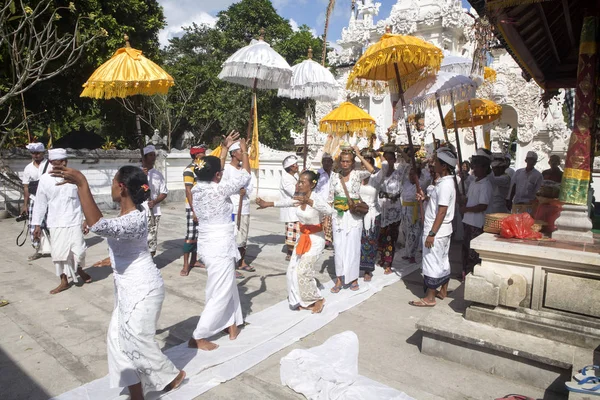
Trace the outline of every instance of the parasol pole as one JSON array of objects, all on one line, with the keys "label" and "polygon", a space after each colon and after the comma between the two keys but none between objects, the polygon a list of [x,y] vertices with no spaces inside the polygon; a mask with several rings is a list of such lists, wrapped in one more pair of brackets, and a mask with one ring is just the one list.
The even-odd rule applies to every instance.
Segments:
[{"label": "parasol pole", "polygon": [[254,107],[256,106],[254,101],[258,82],[256,78],[254,80],[252,91],[251,101],[250,114],[248,123],[247,128],[247,141],[251,141],[252,130],[253,126],[254,114]]},{"label": "parasol pole", "polygon": [[308,169],[307,168],[308,143],[308,122],[310,105],[309,104],[309,100],[306,100],[305,113],[305,123],[304,132],[303,153],[303,162],[304,170]]},{"label": "parasol pole", "polygon": [[136,119],[136,127],[137,131],[138,143],[140,150],[141,157],[143,158],[144,154],[143,153],[143,149],[144,145],[143,140],[141,125],[141,121],[140,117],[139,112],[136,111],[135,117]]},{"label": "parasol pole", "polygon": [[[454,100],[453,92],[451,89],[450,93],[452,113],[453,113],[453,122],[455,134],[457,152],[459,163],[459,171],[461,170],[463,161],[459,136],[458,130],[458,126],[456,118],[456,114]],[[461,178],[461,184],[464,196],[466,192],[464,179]],[[455,180],[456,182],[456,175]]]},{"label": "parasol pole", "polygon": [[[410,129],[410,125],[408,121],[408,117],[407,112],[403,86],[397,63],[394,63],[394,69],[398,86],[400,99],[408,138],[412,168],[416,171],[416,164],[415,153],[412,139],[412,135]],[[425,219],[424,218],[423,207],[423,203],[424,202],[420,201],[421,220]],[[417,179],[416,184],[417,192],[421,192],[421,189],[419,179]]]},{"label": "parasol pole", "polygon": [[441,105],[440,97],[438,92],[435,93],[437,107],[438,109],[444,136],[446,142],[450,142],[449,139],[445,122],[444,116]]},{"label": "parasol pole", "polygon": [[469,112],[470,117],[471,125],[474,141],[475,146],[476,150],[478,149],[478,145],[477,140],[475,127],[473,117],[471,105],[471,101],[469,98],[468,102]]}]

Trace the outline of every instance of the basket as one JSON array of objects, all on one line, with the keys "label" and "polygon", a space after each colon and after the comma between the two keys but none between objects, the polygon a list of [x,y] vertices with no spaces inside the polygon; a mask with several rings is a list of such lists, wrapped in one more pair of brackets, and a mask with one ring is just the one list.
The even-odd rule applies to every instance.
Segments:
[{"label": "basket", "polygon": [[499,234],[501,230],[501,223],[503,219],[507,217],[512,214],[502,213],[496,213],[492,214],[487,214],[485,217],[485,223],[483,228],[484,232],[495,234]]}]

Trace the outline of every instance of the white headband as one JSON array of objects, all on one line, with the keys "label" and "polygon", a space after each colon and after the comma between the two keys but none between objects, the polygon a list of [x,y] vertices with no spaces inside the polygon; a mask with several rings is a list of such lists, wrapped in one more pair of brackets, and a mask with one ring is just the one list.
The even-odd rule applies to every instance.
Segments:
[{"label": "white headband", "polygon": [[54,148],[56,149],[52,149],[48,150],[48,158],[50,161],[67,159],[67,152],[65,149],[61,148]]},{"label": "white headband", "polygon": [[284,159],[282,165],[284,169],[290,167],[295,164],[297,164],[297,157],[293,155],[290,155]]},{"label": "white headband", "polygon": [[232,152],[240,149],[240,146],[239,141],[234,143],[229,147],[229,151]]},{"label": "white headband", "polygon": [[31,153],[38,152],[44,152],[45,150],[43,143],[35,142],[37,143],[29,143],[26,147]]},{"label": "white headband", "polygon": [[437,157],[441,160],[453,167],[457,166],[457,159],[456,157],[449,148],[445,147],[441,147],[437,149]]},{"label": "white headband", "polygon": [[149,145],[143,148],[143,154],[146,155],[153,152],[156,152],[155,146],[153,145]]}]

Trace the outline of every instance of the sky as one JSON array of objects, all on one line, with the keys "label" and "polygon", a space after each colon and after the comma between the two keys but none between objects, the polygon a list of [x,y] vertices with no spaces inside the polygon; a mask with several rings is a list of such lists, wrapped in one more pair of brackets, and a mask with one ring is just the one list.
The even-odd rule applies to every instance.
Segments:
[{"label": "sky", "polygon": [[[163,7],[168,26],[160,32],[159,37],[161,45],[167,45],[169,38],[181,35],[182,31],[181,26],[189,26],[194,22],[198,24],[204,23],[214,24],[217,13],[232,4],[236,0],[158,0]],[[289,20],[293,28],[305,24],[309,26],[315,35],[323,35],[325,16],[328,0],[271,0],[274,6],[280,15]],[[337,0],[335,6],[328,33],[328,41],[335,41],[341,37],[342,28],[347,26],[350,17],[351,5],[351,0]],[[375,20],[384,19],[389,15],[393,5],[398,1],[410,1],[408,0],[378,0],[381,4],[379,14]],[[462,0],[463,7],[470,8],[467,0]]]}]

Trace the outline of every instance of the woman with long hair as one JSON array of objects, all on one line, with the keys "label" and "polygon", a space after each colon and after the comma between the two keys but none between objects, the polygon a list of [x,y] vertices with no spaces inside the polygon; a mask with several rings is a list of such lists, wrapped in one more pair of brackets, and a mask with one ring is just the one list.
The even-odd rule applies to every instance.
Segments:
[{"label": "woman with long hair", "polygon": [[310,310],[314,313],[320,313],[324,306],[324,299],[317,286],[315,275],[315,266],[325,248],[325,238],[322,224],[324,217],[333,213],[333,209],[329,206],[323,198],[313,191],[319,179],[319,174],[308,170],[301,173],[296,186],[296,193],[293,199],[270,202],[257,198],[256,202],[261,210],[270,207],[286,207],[295,206],[300,225],[300,236],[295,246],[294,251],[288,266],[287,275],[288,301],[292,309]]},{"label": "woman with long hair", "polygon": [[[361,239],[361,247],[360,270],[364,272],[364,279],[366,282],[371,281],[377,259],[379,246],[378,241],[380,231],[381,215],[381,211],[378,199],[378,195],[380,183],[381,173],[377,173],[363,179],[360,190],[360,198],[369,206],[369,210],[363,219],[363,229]],[[375,166],[375,154],[373,150],[367,149],[363,149],[361,152],[366,161],[371,165]]]},{"label": "woman with long hair", "polygon": [[230,340],[235,340],[239,333],[239,325],[244,324],[235,275],[235,265],[241,259],[235,239],[236,224],[232,220],[233,205],[230,196],[239,192],[251,179],[247,144],[243,138],[238,142],[242,153],[242,171],[233,179],[221,180],[229,148],[240,135],[236,132],[232,132],[223,140],[221,157],[207,156],[194,168],[198,184],[192,189],[193,205],[198,221],[197,255],[205,262],[208,276],[205,292],[206,296],[205,306],[192,336],[187,346],[208,351],[215,349],[219,346],[206,339],[226,329],[228,331]]},{"label": "woman with long hair", "polygon": [[[365,160],[357,146],[353,148],[343,146],[338,163],[340,171],[331,175],[330,187],[328,201],[337,212],[333,218],[334,258],[336,273],[336,285],[331,289],[331,293],[337,293],[343,288],[343,283],[350,284],[350,289],[354,291],[359,289],[358,281],[360,265],[360,247],[363,224],[363,216],[351,212],[351,203],[360,200],[360,190],[362,181],[370,176],[375,171],[374,167]],[[359,158],[366,170],[354,170],[355,156]]]},{"label": "woman with long hair", "polygon": [[109,219],[104,218],[93,198],[87,180],[81,172],[73,169],[59,166],[54,168],[51,174],[77,186],[82,209],[91,231],[107,239],[115,286],[115,305],[107,335],[109,378],[112,387],[128,387],[132,400],[142,400],[145,394],[151,391],[176,389],[185,378],[185,371],[179,371],[162,352],[155,338],[156,326],[160,313],[165,294],[163,279],[152,258],[147,242],[148,230],[146,214],[141,204],[149,199],[150,191],[146,174],[140,168],[132,166],[121,167],[113,179],[111,188],[112,200],[120,204],[120,212],[118,217]]}]

